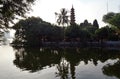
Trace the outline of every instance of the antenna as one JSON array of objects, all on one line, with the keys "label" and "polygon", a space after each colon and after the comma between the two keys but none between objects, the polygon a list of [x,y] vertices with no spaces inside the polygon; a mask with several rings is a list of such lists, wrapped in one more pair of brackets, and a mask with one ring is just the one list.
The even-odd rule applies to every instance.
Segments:
[{"label": "antenna", "polygon": [[119,13],[120,11],[120,4],[119,6]]},{"label": "antenna", "polygon": [[107,14],[108,12],[108,0],[107,1]]}]

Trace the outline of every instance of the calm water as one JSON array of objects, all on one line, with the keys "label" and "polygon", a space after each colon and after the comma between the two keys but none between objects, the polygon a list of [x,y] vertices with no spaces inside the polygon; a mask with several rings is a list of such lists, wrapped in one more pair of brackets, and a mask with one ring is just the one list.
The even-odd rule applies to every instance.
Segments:
[{"label": "calm water", "polygon": [[10,46],[0,46],[0,79],[120,79],[120,52],[115,50],[99,49],[81,48],[40,48],[14,48]]}]

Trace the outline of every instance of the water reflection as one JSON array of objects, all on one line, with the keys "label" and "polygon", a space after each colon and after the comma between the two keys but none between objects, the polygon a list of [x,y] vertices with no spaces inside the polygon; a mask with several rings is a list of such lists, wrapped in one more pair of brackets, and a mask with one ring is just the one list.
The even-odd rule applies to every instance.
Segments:
[{"label": "water reflection", "polygon": [[16,59],[13,61],[15,65],[21,69],[25,70],[29,70],[31,72],[35,72],[42,69],[47,66],[51,67],[52,66],[59,63],[61,58],[61,55],[53,52],[53,51],[49,49],[45,49],[41,51],[40,50],[40,49],[35,48],[37,49],[33,49],[27,48],[28,49],[21,48],[17,50],[15,54]]},{"label": "water reflection", "polygon": [[103,67],[103,73],[108,76],[117,76],[115,77],[120,78],[120,73],[119,75],[120,69],[120,52],[116,50],[97,49],[84,48],[80,49],[82,48],[15,48],[16,51],[15,56],[15,60],[13,62],[17,67],[23,70],[26,70],[32,73],[47,68],[45,67],[50,67],[54,66],[58,69],[57,70],[55,73],[56,77],[60,77],[60,79],[76,79],[76,67],[74,67],[79,65],[81,61],[84,62],[85,65],[87,65],[89,61],[93,62],[94,66],[97,66],[99,60],[102,64],[103,63],[110,59],[112,60],[114,59],[118,59],[117,63],[116,63],[112,65],[108,65],[108,64]]},{"label": "water reflection", "polygon": [[120,79],[120,61],[116,62],[116,63],[112,65],[108,64],[107,65],[103,67],[103,73],[109,76],[115,76]]},{"label": "water reflection", "polygon": [[58,72],[56,72],[56,77],[60,76],[61,78],[62,79],[68,79],[69,67],[69,63],[64,59],[66,58],[62,58],[61,61],[57,66]]}]

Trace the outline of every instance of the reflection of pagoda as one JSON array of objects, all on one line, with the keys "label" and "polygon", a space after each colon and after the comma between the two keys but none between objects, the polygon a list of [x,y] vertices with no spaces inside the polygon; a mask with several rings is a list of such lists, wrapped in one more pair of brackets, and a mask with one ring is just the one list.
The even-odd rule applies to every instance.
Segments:
[{"label": "reflection of pagoda", "polygon": [[70,24],[73,25],[75,24],[75,11],[73,10],[76,10],[72,7],[74,6],[72,5],[70,18]]}]

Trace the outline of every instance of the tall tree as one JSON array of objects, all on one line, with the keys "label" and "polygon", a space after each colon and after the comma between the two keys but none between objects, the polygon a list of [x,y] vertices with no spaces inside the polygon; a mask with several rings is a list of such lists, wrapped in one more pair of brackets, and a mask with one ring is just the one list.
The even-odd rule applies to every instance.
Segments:
[{"label": "tall tree", "polygon": [[103,27],[99,29],[96,30],[96,35],[98,39],[102,41],[103,40],[107,40],[114,41],[119,40],[119,36],[117,35],[115,30],[108,26],[104,26],[106,27]]},{"label": "tall tree", "polygon": [[25,13],[29,11],[31,8],[31,3],[32,5],[35,0],[0,0],[0,27],[3,28],[8,28],[9,27],[9,23],[14,23],[13,20],[18,19],[18,16],[23,17],[25,17]]},{"label": "tall tree", "polygon": [[120,29],[120,13],[116,13],[110,12],[112,13],[109,13],[103,16],[103,20],[104,22],[116,27],[119,29]]},{"label": "tall tree", "polygon": [[109,23],[110,19],[112,19],[113,16],[114,18],[115,13],[111,12],[109,13],[107,13],[107,14],[103,16],[103,20],[105,23]]},{"label": "tall tree", "polygon": [[63,40],[64,38],[63,42],[65,39],[65,24],[67,24],[68,26],[69,22],[68,16],[69,18],[68,14],[67,16],[68,12],[65,8],[62,8],[60,11],[60,13],[56,13],[55,11],[55,15],[58,17],[57,20],[58,25],[61,25],[62,23],[63,29]]},{"label": "tall tree", "polygon": [[68,14],[67,16],[68,12],[65,8],[62,8],[60,11],[60,13],[56,13],[55,11],[55,15],[58,17],[57,20],[58,25],[61,25],[62,24],[64,28],[64,25],[69,23],[69,21],[68,16],[69,18]]},{"label": "tall tree", "polygon": [[98,21],[95,19],[93,22],[93,26],[97,28],[98,30],[99,26]]},{"label": "tall tree", "polygon": [[109,22],[111,24],[115,26],[119,29],[120,29],[120,13],[115,13],[117,14],[113,17],[112,18]]},{"label": "tall tree", "polygon": [[21,20],[13,26],[13,30],[14,28],[16,30],[15,37],[14,41],[12,41],[16,44],[24,45],[25,44],[31,46],[39,45],[41,41],[40,37],[41,39],[45,33],[44,29],[40,26],[45,26],[45,23],[41,18],[37,17],[29,17],[28,19],[22,20]]}]

